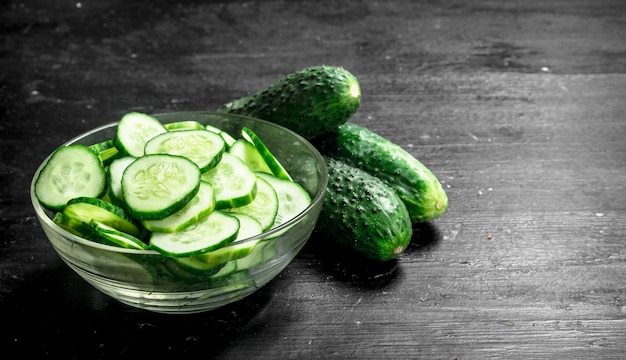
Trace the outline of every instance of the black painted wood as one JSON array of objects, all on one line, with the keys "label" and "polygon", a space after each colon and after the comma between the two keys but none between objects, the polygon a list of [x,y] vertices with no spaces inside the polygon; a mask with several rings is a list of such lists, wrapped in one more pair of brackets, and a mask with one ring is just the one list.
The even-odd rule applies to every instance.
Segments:
[{"label": "black painted wood", "polygon": [[[626,6],[622,0],[440,1],[233,1],[229,2],[123,1],[25,1],[7,1],[0,5],[2,40],[0,44],[0,233],[0,301],[3,349],[42,358],[117,358],[160,354],[224,359],[291,358],[383,359],[387,358],[462,359],[619,359],[626,349],[626,142]],[[52,251],[34,217],[28,193],[32,173],[47,154],[65,140],[98,125],[114,121],[127,111],[213,110],[226,101],[257,90],[288,73],[316,64],[342,65],[359,77],[363,93],[362,106],[353,119],[406,148],[438,174],[449,194],[450,208],[444,216],[416,228],[412,245],[398,261],[388,264],[357,264],[343,252],[332,253],[315,237],[279,277],[247,299],[216,311],[188,316],[164,316],[129,308],[95,291],[65,266]]]}]

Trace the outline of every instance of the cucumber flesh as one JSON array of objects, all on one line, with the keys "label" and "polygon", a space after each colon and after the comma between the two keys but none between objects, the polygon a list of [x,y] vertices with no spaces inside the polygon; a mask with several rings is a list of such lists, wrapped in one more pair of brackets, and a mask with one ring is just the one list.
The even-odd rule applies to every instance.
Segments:
[{"label": "cucumber flesh", "polygon": [[189,130],[173,131],[160,134],[149,140],[145,145],[144,154],[166,154],[182,156],[194,162],[199,168],[202,173],[211,168],[220,161],[222,154],[225,150],[225,143],[221,136],[209,131],[204,130]]},{"label": "cucumber flesh", "polygon": [[131,156],[126,156],[113,160],[109,166],[107,172],[109,187],[108,193],[110,198],[113,203],[119,206],[125,206],[124,198],[121,184],[122,176],[125,170],[136,158]]},{"label": "cucumber flesh", "polygon": [[200,184],[200,171],[197,165],[190,160],[184,157],[165,154],[153,154],[140,157],[129,165],[123,173],[121,185],[125,201],[130,212],[135,218],[142,220],[158,220],[163,219],[180,210],[197,194]]},{"label": "cucumber flesh", "polygon": [[187,204],[184,208],[165,218],[160,220],[143,220],[142,223],[147,230],[157,232],[176,232],[181,230],[196,223],[201,219],[209,215],[215,208],[215,194],[212,185],[201,181],[198,192]]},{"label": "cucumber flesh", "polygon": [[246,205],[253,201],[257,193],[257,177],[240,159],[235,156],[228,153],[224,153],[220,162],[214,167],[201,175],[201,180],[210,183],[215,188],[216,210],[235,207]]},{"label": "cucumber flesh", "polygon": [[89,225],[94,231],[100,241],[105,244],[110,245],[133,249],[143,250],[148,249],[148,245],[136,237],[133,236],[102,223],[92,219]]},{"label": "cucumber flesh", "polygon": [[258,173],[257,175],[269,183],[273,187],[276,192],[278,200],[278,207],[275,219],[271,227],[275,227],[290,220],[294,217],[303,212],[311,203],[311,198],[309,193],[300,185],[296,182],[282,179],[272,175],[263,173]]},{"label": "cucumber flesh", "polygon": [[119,207],[111,203],[95,198],[81,197],[70,200],[63,211],[64,214],[73,218],[78,219],[89,225],[92,219],[133,236],[140,236],[140,230],[126,211]]},{"label": "cucumber flesh", "polygon": [[254,146],[269,168],[272,174],[282,179],[293,181],[292,177],[279,161],[272,153],[259,136],[250,129],[245,126],[242,130],[242,136]]},{"label": "cucumber flesh", "polygon": [[200,122],[192,120],[189,120],[185,121],[181,121],[170,123],[164,124],[165,128],[169,131],[192,130],[199,130],[204,129],[204,127]]},{"label": "cucumber flesh", "polygon": [[117,148],[124,154],[136,157],[144,156],[144,149],[147,142],[154,137],[168,131],[160,121],[153,117],[146,114],[133,112],[127,114],[122,117],[117,126],[115,139]]},{"label": "cucumber flesh", "polygon": [[178,232],[172,233],[152,232],[150,239],[150,247],[166,256],[175,257],[185,257],[202,254],[219,248],[231,243],[237,236],[239,229],[239,221],[236,217],[230,216],[219,211],[213,211],[210,215],[202,219],[192,226],[186,228]]},{"label": "cucumber flesh", "polygon": [[263,232],[261,224],[256,219],[244,214],[230,213],[229,215],[236,217],[239,221],[239,231],[236,239],[229,245],[194,257],[195,259],[204,263],[208,266],[214,266],[238,259],[248,255],[260,240],[241,241],[260,234]]},{"label": "cucumber flesh", "polygon": [[276,192],[272,186],[265,180],[257,175],[257,192],[253,201],[243,206],[224,209],[223,211],[230,213],[241,213],[252,217],[260,223],[264,231],[269,229],[274,223],[278,209],[278,197]]},{"label": "cucumber flesh", "polygon": [[266,162],[261,155],[258,149],[250,142],[244,139],[237,139],[232,145],[228,152],[236,156],[242,160],[252,171],[257,172],[263,172],[272,174],[272,171],[269,167]]},{"label": "cucumber flesh", "polygon": [[93,197],[101,197],[106,191],[106,174],[99,157],[86,146],[76,144],[58,148],[51,156],[42,169],[37,178],[34,187],[35,195],[41,204],[50,210],[59,211],[63,209],[69,200],[80,196]]},{"label": "cucumber flesh", "polygon": [[207,130],[215,133],[220,135],[225,142],[227,146],[228,147],[232,146],[235,142],[237,140],[233,138],[229,133],[211,125],[206,125],[205,128]]}]

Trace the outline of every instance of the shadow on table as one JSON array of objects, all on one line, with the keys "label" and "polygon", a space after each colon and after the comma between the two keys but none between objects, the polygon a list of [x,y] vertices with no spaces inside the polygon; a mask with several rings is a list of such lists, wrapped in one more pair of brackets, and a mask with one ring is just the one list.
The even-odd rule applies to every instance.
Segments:
[{"label": "shadow on table", "polygon": [[205,359],[219,353],[236,342],[238,337],[259,331],[257,317],[262,315],[264,310],[270,302],[273,286],[271,282],[248,297],[237,302],[209,312],[184,315],[168,315],[149,312],[127,306],[101,293],[83,280],[62,264],[32,275],[27,287],[19,288],[0,299],[0,314],[3,320],[3,335],[0,341],[6,353],[18,353],[22,355],[34,355],[36,359],[48,358],[144,358],[148,356],[173,354],[180,355],[202,355]]},{"label": "shadow on table", "polygon": [[417,256],[419,253],[431,251],[436,247],[440,240],[441,236],[437,228],[429,222],[413,226],[413,238],[404,253],[397,259],[383,262],[370,260],[357,254],[353,251],[342,248],[333,243],[333,239],[326,239],[314,234],[307,244],[307,249],[319,263],[321,271],[339,280],[361,288],[378,289],[389,285],[398,278],[399,264],[403,259]]}]

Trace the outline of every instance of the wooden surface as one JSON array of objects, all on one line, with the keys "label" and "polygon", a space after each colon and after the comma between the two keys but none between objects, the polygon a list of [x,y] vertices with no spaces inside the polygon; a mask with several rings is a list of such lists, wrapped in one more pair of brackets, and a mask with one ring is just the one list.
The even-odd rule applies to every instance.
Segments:
[{"label": "wooden surface", "polygon": [[[626,4],[622,0],[438,1],[192,1],[8,1],[2,2],[0,56],[0,232],[0,299],[2,352],[63,359],[133,358],[150,355],[226,359],[622,359],[626,348]],[[334,255],[313,239],[280,276],[246,300],[212,312],[188,316],[161,316],[127,307],[94,290],[68,268],[53,251],[35,219],[28,192],[31,175],[46,155],[66,140],[96,126],[117,120],[127,111],[214,110],[224,102],[259,89],[292,71],[316,64],[342,65],[358,77],[363,91],[362,106],[352,119],[408,149],[441,179],[449,195],[450,208],[444,216],[416,228],[412,245],[398,261],[388,264],[356,264],[343,254]]]}]

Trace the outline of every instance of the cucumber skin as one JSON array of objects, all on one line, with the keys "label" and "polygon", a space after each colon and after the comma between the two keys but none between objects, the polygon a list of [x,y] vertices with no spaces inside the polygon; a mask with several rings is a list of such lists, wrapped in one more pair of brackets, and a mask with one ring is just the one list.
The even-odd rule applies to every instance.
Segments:
[{"label": "cucumber skin", "polygon": [[285,127],[308,139],[324,134],[344,123],[356,112],[360,105],[361,95],[358,81],[354,75],[340,67],[322,65],[312,66],[290,74],[278,80],[265,89],[223,105],[217,112],[237,114],[263,119]]},{"label": "cucumber skin", "polygon": [[380,179],[392,187],[405,204],[413,224],[421,223],[437,218],[446,212],[448,205],[447,195],[437,177],[423,164],[400,146],[392,142],[362,126],[348,122],[322,137],[315,139],[314,144],[323,155],[342,161],[352,166],[359,168]]},{"label": "cucumber skin", "polygon": [[402,253],[410,243],[413,234],[412,226],[406,206],[392,189],[379,179],[357,168],[331,158],[326,158],[329,173],[328,186],[325,191],[323,206],[316,225],[315,230],[326,238],[331,239],[340,244],[371,260],[382,261],[392,260]]}]

